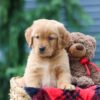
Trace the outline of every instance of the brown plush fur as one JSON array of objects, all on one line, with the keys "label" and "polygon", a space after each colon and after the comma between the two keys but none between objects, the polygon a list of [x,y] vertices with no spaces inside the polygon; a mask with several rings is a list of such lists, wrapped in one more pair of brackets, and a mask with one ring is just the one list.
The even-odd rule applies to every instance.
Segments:
[{"label": "brown plush fur", "polygon": [[87,74],[86,67],[85,69],[84,65],[80,64],[80,59],[84,57],[88,58],[90,60],[92,59],[95,52],[96,42],[95,38],[91,37],[93,36],[85,35],[84,34],[77,32],[72,33],[70,35],[71,39],[71,43],[72,43],[69,48],[67,48],[69,55],[70,65],[71,69],[71,73],[73,76],[73,83],[77,84],[79,86],[89,86],[95,84],[100,84],[100,71],[98,72],[90,65],[88,65],[89,67],[90,72],[91,70],[91,74],[89,77]]},{"label": "brown plush fur", "polygon": [[[50,86],[61,88],[71,89],[75,89],[76,88],[72,85],[71,84],[71,77],[69,65],[69,61],[68,56],[64,48],[69,46],[69,32],[65,29],[64,25],[59,22],[53,20],[41,19],[36,21],[26,30],[25,34],[26,40],[28,44],[32,49],[29,55],[27,65],[25,71],[24,78],[26,86],[31,87],[37,87],[39,88],[45,86]],[[44,52],[40,52],[40,48],[43,48],[41,47],[45,47],[45,51]]]}]

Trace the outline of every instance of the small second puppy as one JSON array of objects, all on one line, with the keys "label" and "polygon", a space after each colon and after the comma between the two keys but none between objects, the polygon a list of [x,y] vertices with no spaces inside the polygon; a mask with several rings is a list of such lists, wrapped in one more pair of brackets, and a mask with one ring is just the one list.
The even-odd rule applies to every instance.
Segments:
[{"label": "small second puppy", "polygon": [[27,66],[25,71],[24,78],[26,86],[31,87],[36,87],[38,88],[46,86],[47,87],[55,87],[63,89],[67,89],[72,90],[76,88],[71,84],[71,76],[70,72],[69,61],[68,56],[64,48],[69,45],[69,32],[65,29],[64,25],[59,22],[58,22],[54,20],[40,19],[36,21],[26,30],[25,34],[26,40],[28,44],[32,49],[28,58]]}]

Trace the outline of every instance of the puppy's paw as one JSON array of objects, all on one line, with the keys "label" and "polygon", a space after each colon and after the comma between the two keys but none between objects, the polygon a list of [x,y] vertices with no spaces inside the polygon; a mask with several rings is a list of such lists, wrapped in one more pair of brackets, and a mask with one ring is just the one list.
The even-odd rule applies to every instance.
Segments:
[{"label": "puppy's paw", "polygon": [[70,90],[75,90],[75,86],[71,84],[63,83],[59,85],[58,88]]},{"label": "puppy's paw", "polygon": [[66,84],[68,85],[64,88],[70,90],[75,90],[75,86],[71,84]]}]

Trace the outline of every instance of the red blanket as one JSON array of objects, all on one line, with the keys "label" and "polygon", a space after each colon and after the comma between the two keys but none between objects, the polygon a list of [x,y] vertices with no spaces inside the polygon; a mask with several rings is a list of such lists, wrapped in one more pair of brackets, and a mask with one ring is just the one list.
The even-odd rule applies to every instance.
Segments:
[{"label": "red blanket", "polygon": [[76,87],[76,90],[73,91],[63,90],[55,88],[45,88],[39,89],[35,88],[25,87],[26,92],[32,97],[32,100],[100,100],[100,85],[94,85],[96,86],[92,86],[87,88],[81,89],[83,88]]}]

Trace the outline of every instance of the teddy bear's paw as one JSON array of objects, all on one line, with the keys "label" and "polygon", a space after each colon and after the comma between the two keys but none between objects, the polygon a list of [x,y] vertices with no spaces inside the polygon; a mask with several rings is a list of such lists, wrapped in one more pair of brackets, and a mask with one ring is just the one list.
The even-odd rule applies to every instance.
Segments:
[{"label": "teddy bear's paw", "polygon": [[71,90],[75,90],[75,86],[71,84],[63,83],[59,86],[58,87],[58,88],[63,89]]},{"label": "teddy bear's paw", "polygon": [[81,87],[86,87],[94,85],[94,83],[91,78],[89,78],[85,76],[82,77],[81,76],[77,82],[77,85]]}]

